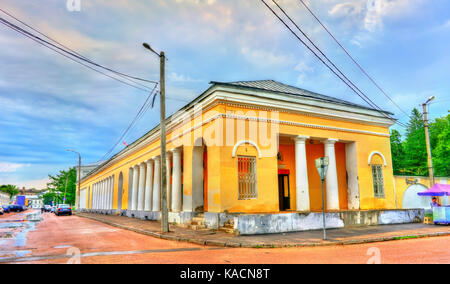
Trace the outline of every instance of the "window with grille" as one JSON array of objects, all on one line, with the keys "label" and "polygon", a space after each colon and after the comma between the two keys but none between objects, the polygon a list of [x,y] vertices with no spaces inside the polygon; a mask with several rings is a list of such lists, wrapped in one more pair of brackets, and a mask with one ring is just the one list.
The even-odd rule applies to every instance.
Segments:
[{"label": "window with grille", "polygon": [[382,198],[386,197],[385,196],[384,186],[383,171],[382,172],[383,168],[382,165],[372,165],[372,171],[373,181],[374,193],[375,197]]},{"label": "window with grille", "polygon": [[238,156],[238,182],[239,190],[238,195],[239,193],[238,200],[244,200],[253,199],[257,198],[257,184],[256,161],[256,157]]}]

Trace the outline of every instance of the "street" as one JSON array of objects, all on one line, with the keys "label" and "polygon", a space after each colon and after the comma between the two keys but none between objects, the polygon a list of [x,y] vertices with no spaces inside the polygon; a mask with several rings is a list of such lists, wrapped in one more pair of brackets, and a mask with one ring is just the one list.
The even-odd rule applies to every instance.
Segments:
[{"label": "street", "polygon": [[364,244],[360,245],[302,248],[260,249],[209,247],[181,242],[164,240],[109,226],[99,222],[75,216],[64,216],[58,217],[50,213],[42,214],[38,211],[29,210],[25,212],[6,214],[0,217],[0,263],[156,263],[211,264],[245,264],[250,263],[267,264],[278,263],[282,264],[293,263],[450,263],[450,236]]}]

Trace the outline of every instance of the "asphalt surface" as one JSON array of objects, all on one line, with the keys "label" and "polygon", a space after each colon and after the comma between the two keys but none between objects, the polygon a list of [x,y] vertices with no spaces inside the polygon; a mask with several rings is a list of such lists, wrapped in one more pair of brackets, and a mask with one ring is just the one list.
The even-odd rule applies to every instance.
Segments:
[{"label": "asphalt surface", "polygon": [[450,236],[384,242],[356,245],[302,248],[278,248],[274,249],[266,248],[231,248],[209,247],[181,242],[160,239],[113,227],[88,219],[75,216],[64,216],[58,217],[53,214],[29,210],[22,213],[13,213],[0,216],[0,263],[154,263],[211,264],[239,264],[256,263],[260,264],[287,263],[450,263]]}]

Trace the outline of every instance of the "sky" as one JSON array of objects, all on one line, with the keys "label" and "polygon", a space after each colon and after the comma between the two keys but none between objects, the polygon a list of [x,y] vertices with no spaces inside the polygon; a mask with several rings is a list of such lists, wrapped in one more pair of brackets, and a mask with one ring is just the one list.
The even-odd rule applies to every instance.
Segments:
[{"label": "sky", "polygon": [[[167,111],[170,115],[207,89],[210,81],[231,82],[235,81],[272,79],[280,82],[360,104],[365,103],[317,60],[305,47],[300,44],[259,0],[115,0],[80,0],[80,6],[73,0],[0,0],[0,8],[78,52],[102,64],[128,74],[151,80],[159,80],[159,60],[141,46],[144,41],[150,43],[155,50],[164,50],[167,57]],[[14,184],[21,187],[45,188],[48,177],[77,164],[77,156],[65,149],[74,149],[82,154],[83,164],[101,160],[132,120],[149,94],[119,83],[68,60],[0,24],[0,184]],[[308,0],[309,6],[365,69],[407,114],[433,95],[437,98],[430,106],[431,120],[448,114],[450,99],[450,1],[444,0]],[[377,90],[297,0],[278,0],[280,4],[329,57],[380,107],[393,113],[402,122],[406,123],[409,118]],[[157,125],[159,121],[159,104],[149,110],[124,140],[129,144]],[[118,152],[126,146],[120,144],[113,152]],[[1,18],[14,21],[1,12]],[[392,128],[405,132],[400,125]]]}]

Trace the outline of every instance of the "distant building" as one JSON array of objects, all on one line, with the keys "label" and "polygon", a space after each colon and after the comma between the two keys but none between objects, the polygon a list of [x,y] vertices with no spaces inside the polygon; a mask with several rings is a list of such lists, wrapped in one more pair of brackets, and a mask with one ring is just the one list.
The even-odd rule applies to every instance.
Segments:
[{"label": "distant building", "polygon": [[10,202],[10,195],[4,192],[0,192],[0,206],[9,204]]},{"label": "distant building", "polygon": [[31,189],[27,189],[23,186],[21,190],[20,188],[19,191],[18,195],[13,198],[13,202],[17,205],[17,197],[20,196],[24,196],[25,198],[25,205],[29,207],[29,208],[38,209],[42,207],[43,205],[43,200],[42,195],[44,194],[44,190],[38,190],[33,188]]},{"label": "distant building", "polygon": [[[82,179],[91,172],[95,169],[100,166],[105,162],[103,161],[93,163],[84,165],[81,166],[81,173],[80,171],[81,179]],[[77,180],[78,178],[78,165],[77,168]]]},{"label": "distant building", "polygon": [[40,197],[42,196],[34,195],[29,195],[31,196],[26,196],[26,198],[28,201],[28,206],[29,208],[38,209],[43,207],[43,198]]}]

